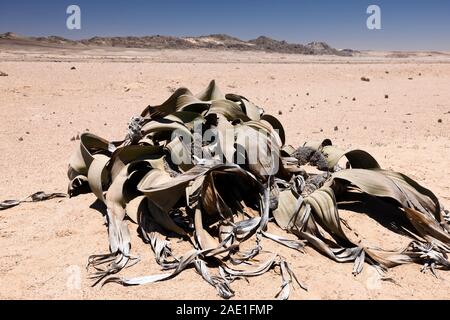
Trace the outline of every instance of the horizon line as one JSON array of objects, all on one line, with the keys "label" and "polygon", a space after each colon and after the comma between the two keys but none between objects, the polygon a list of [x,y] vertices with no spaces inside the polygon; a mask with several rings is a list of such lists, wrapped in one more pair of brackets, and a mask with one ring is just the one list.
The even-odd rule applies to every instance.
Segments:
[{"label": "horizon line", "polygon": [[428,48],[424,49],[371,49],[363,48],[365,49],[334,46],[331,46],[327,41],[317,40],[306,42],[293,42],[283,39],[267,36],[262,34],[256,37],[252,37],[248,39],[239,37],[228,33],[215,33],[195,35],[182,35],[178,36],[174,35],[157,33],[156,34],[134,35],[123,35],[101,34],[88,37],[79,38],[73,37],[69,37],[56,34],[36,35],[30,35],[19,33],[12,31],[7,31],[0,34],[2,36],[12,34],[20,38],[29,38],[33,39],[42,38],[58,37],[62,39],[76,42],[87,41],[96,38],[134,38],[157,37],[169,37],[181,39],[192,38],[198,38],[212,36],[225,36],[236,39],[243,42],[249,42],[260,38],[264,38],[293,45],[307,45],[315,43],[323,43],[328,45],[337,50],[349,50],[365,52],[367,51],[382,52],[384,51],[389,52],[430,52],[443,53],[450,52],[450,50],[441,50]]}]

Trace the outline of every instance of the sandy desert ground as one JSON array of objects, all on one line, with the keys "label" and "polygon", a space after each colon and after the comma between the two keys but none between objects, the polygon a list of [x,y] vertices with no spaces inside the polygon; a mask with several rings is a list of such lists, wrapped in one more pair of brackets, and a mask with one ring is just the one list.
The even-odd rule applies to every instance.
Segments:
[{"label": "sandy desert ground", "polygon": [[[191,51],[98,50],[82,51],[10,48],[0,47],[0,70],[8,74],[0,79],[0,200],[17,199],[40,190],[48,192],[65,192],[67,184],[66,172],[68,159],[77,142],[71,141],[72,137],[87,130],[109,139],[121,139],[125,134],[128,120],[149,104],[158,104],[168,97],[173,87],[186,86],[195,92],[203,89],[211,79],[216,79],[223,91],[242,94],[278,117],[284,123],[288,142],[297,147],[306,140],[328,138],[343,148],[360,147],[372,153],[383,167],[406,173],[434,191],[446,207],[450,207],[450,55],[433,53],[408,54],[403,56],[378,53],[366,53],[354,58],[319,57],[237,52]],[[88,255],[108,251],[107,235],[102,216],[95,207],[93,194],[20,206],[0,213],[0,299],[217,299],[216,291],[190,269],[171,281],[137,287],[122,287],[114,284],[91,288],[85,269]],[[292,293],[291,299],[448,299],[450,295],[450,272],[440,271],[438,279],[429,274],[421,274],[419,265],[401,266],[388,271],[394,282],[379,281],[373,269],[367,265],[361,275],[354,277],[351,272],[353,264],[336,264],[309,248],[302,254],[266,241],[266,248],[276,250],[288,259],[297,275],[309,288],[308,292],[298,289]],[[374,220],[358,213],[342,211],[351,226],[372,243],[397,250],[408,242],[405,237],[393,234]],[[233,283],[237,299],[272,299],[279,288],[281,278],[273,271],[262,276]],[[135,228],[131,226],[133,251],[141,256],[142,262],[120,273],[129,276],[153,274],[160,271],[149,248],[137,236]],[[372,201],[376,210],[388,210],[382,202]],[[78,272],[81,283],[79,289],[72,281]],[[361,81],[362,76],[370,77],[370,82]],[[282,234],[273,226],[273,232]]]}]

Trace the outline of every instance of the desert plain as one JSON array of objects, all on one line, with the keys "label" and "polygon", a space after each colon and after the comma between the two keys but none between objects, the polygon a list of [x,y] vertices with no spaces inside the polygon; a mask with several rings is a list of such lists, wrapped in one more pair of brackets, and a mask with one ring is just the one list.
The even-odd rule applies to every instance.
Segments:
[{"label": "desert plain", "polygon": [[[361,148],[375,156],[382,167],[406,173],[433,191],[445,207],[450,208],[450,54],[443,52],[362,52],[353,57],[347,57],[208,50],[156,50],[119,48],[57,49],[46,47],[0,46],[0,70],[8,75],[0,77],[0,200],[19,199],[40,190],[47,192],[67,192],[67,160],[78,142],[73,138],[87,130],[109,140],[122,139],[126,133],[128,120],[147,106],[162,103],[176,87],[184,86],[195,92],[201,91],[213,78],[225,93],[240,93],[280,119],[284,126],[288,143],[296,147],[307,141],[328,138],[341,148]],[[108,252],[107,232],[102,215],[95,204],[95,196],[90,194],[38,203],[28,203],[0,212],[0,299],[217,299],[216,291],[191,268],[170,281],[134,287],[124,287],[114,284],[92,287],[85,268],[88,255]],[[278,252],[287,259],[299,279],[308,287],[308,292],[298,288],[291,293],[291,299],[448,299],[450,295],[450,272],[438,269],[438,277],[420,271],[421,265],[404,265],[389,270],[390,281],[381,281],[372,267],[366,265],[361,275],[352,276],[352,264],[337,264],[308,246],[303,254],[267,241],[263,247]],[[342,217],[369,243],[388,249],[399,249],[408,243],[409,238],[393,233],[372,217],[342,206]],[[258,277],[234,281],[235,299],[272,299],[282,283],[276,269]],[[140,276],[161,272],[149,247],[138,238],[135,226],[131,225],[133,254],[140,254],[141,262],[121,272],[121,276]],[[388,212],[390,207],[379,201],[370,199],[372,211]],[[285,234],[272,224],[271,232]]]}]

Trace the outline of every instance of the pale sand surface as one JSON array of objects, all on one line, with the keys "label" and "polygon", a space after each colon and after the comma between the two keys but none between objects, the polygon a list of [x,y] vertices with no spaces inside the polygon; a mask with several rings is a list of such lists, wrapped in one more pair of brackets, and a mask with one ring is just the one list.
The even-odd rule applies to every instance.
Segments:
[{"label": "pale sand surface", "polygon": [[[329,138],[337,145],[346,148],[362,148],[373,154],[383,167],[407,173],[434,191],[446,207],[450,207],[450,67],[448,54],[421,53],[401,58],[391,58],[388,53],[365,53],[355,58],[313,57],[274,54],[201,51],[96,50],[77,52],[1,47],[0,52],[0,70],[10,75],[0,79],[0,199],[16,199],[40,190],[48,192],[65,192],[67,184],[66,172],[68,159],[76,144],[70,138],[87,130],[108,139],[124,138],[128,119],[149,104],[157,104],[169,97],[171,88],[186,86],[195,92],[202,90],[211,79],[216,79],[223,91],[242,94],[281,119],[286,131],[288,143],[297,146],[307,140]],[[84,266],[90,254],[107,252],[108,248],[107,235],[101,214],[91,206],[95,199],[93,195],[24,205],[0,212],[0,298],[59,299],[217,299],[216,290],[202,280],[192,269],[169,281],[136,287],[122,287],[114,284],[91,288]],[[402,266],[390,270],[389,274],[396,282],[377,282],[374,271],[367,265],[361,275],[355,277],[351,274],[352,264],[337,264],[308,247],[304,255],[265,240],[265,248],[277,251],[288,259],[297,275],[309,288],[308,292],[298,289],[291,294],[292,299],[448,299],[450,295],[450,272],[440,271],[438,280],[430,274],[421,274],[419,265]],[[408,242],[406,238],[392,233],[372,219],[358,213],[342,210],[343,216],[370,243],[397,250]],[[279,288],[281,278],[272,271],[249,281],[239,280],[233,283],[237,299],[272,299]],[[120,275],[137,276],[160,272],[149,247],[137,237],[135,226],[131,226],[133,252],[142,258],[141,263],[123,271]],[[66,285],[72,273],[78,266],[81,273],[81,290]],[[376,202],[375,210],[385,211],[390,208]],[[370,77],[370,82],[360,81],[361,76]],[[272,232],[283,233],[274,226]]]}]

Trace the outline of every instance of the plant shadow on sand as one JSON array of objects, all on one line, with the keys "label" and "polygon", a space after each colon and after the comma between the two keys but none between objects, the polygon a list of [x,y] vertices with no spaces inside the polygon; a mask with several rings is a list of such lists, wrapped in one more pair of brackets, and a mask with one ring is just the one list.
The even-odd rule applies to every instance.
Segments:
[{"label": "plant shadow on sand", "polygon": [[100,200],[96,199],[89,207],[91,209],[93,209],[99,212],[102,216],[102,217],[106,219],[107,215],[107,209],[106,205],[102,202]]},{"label": "plant shadow on sand", "polygon": [[[410,222],[406,217],[404,212],[393,203],[390,203],[389,199],[385,200],[381,200],[367,194],[358,192],[350,192],[344,195],[338,197],[338,206],[340,210],[345,210],[361,214],[375,221],[385,228],[393,232],[410,238],[411,236],[405,229],[410,232],[414,232],[414,228]],[[391,213],[388,215],[384,214],[387,212]]]}]

